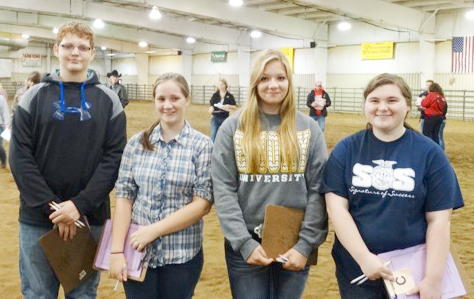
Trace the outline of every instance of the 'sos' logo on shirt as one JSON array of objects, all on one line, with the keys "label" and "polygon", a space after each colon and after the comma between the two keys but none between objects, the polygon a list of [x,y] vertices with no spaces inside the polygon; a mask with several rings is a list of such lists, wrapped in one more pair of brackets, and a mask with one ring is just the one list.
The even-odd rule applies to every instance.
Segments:
[{"label": "'sos' logo on shirt", "polygon": [[413,191],[415,187],[415,180],[414,182],[415,173],[412,168],[399,168],[393,169],[393,165],[398,163],[394,161],[374,160],[373,163],[379,166],[364,165],[358,163],[354,165],[353,170],[352,184],[356,187],[366,187],[364,188],[373,187],[382,191],[391,188],[400,191]]}]

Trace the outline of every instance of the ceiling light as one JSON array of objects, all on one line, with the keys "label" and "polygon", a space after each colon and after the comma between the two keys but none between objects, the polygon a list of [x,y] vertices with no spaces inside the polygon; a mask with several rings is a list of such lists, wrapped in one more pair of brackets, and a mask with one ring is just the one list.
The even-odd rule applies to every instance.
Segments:
[{"label": "ceiling light", "polygon": [[139,43],[139,47],[140,47],[144,48],[148,46],[148,43],[144,41],[140,42]]},{"label": "ceiling light", "polygon": [[161,14],[157,6],[153,6],[153,7],[149,15],[150,18],[156,20],[156,19],[160,19],[162,15]]},{"label": "ceiling light", "polygon": [[257,38],[261,37],[262,33],[261,32],[257,30],[253,30],[250,34],[251,37],[253,38]]},{"label": "ceiling light", "polygon": [[105,46],[101,46],[101,50],[105,50],[104,51],[108,48]]},{"label": "ceiling light", "polygon": [[337,26],[339,30],[343,31],[347,31],[347,30],[351,29],[352,25],[349,23],[345,21],[341,21]]},{"label": "ceiling light", "polygon": [[187,43],[191,43],[189,44],[195,43],[196,39],[195,41],[195,38],[191,37],[189,37],[186,39]]},{"label": "ceiling light", "polygon": [[54,27],[52,31],[55,35],[56,34],[59,32],[59,29],[56,27]]},{"label": "ceiling light", "polygon": [[113,53],[109,53],[105,55],[109,56],[114,56],[117,54]]},{"label": "ceiling light", "polygon": [[474,10],[469,10],[471,11],[467,11],[465,14],[465,18],[470,20],[474,20]]},{"label": "ceiling light", "polygon": [[243,1],[241,0],[229,0],[229,4],[232,6],[236,7],[241,6],[243,5]]},{"label": "ceiling light", "polygon": [[149,54],[151,54],[157,52],[155,51],[147,51],[144,53]]},{"label": "ceiling light", "polygon": [[99,28],[99,29],[104,27],[105,24],[104,23],[101,19],[96,19],[93,24],[93,25],[95,28]]},{"label": "ceiling light", "polygon": [[24,33],[20,36],[22,36],[22,38],[26,39],[30,38],[30,35],[26,33]]}]

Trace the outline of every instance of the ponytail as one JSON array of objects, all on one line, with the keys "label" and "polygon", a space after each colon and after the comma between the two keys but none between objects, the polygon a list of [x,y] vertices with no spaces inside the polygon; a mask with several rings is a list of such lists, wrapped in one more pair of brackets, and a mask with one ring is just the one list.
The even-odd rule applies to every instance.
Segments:
[{"label": "ponytail", "polygon": [[160,120],[157,120],[152,126],[142,133],[140,140],[143,147],[143,151],[147,150],[152,151],[154,150],[154,146],[151,144],[150,140],[150,136],[153,131],[155,128],[160,122]]}]

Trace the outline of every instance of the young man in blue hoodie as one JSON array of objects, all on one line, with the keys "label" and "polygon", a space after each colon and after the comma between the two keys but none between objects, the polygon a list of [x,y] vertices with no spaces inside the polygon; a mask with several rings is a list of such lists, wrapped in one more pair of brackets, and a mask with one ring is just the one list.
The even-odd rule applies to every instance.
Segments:
[{"label": "young man in blue hoodie", "polygon": [[[98,239],[105,219],[110,218],[110,206],[109,193],[113,188],[117,175],[123,149],[126,143],[126,118],[121,104],[116,94],[111,90],[101,85],[95,72],[87,68],[95,56],[94,41],[94,34],[89,26],[81,22],[71,21],[61,26],[57,35],[56,43],[53,48],[55,56],[59,58],[59,69],[46,76],[42,82],[30,88],[22,97],[17,108],[12,125],[12,135],[10,147],[10,160],[11,170],[20,192],[19,232],[20,236],[20,273],[23,298],[57,298],[59,282],[41,249],[38,240],[55,225],[58,227],[60,236],[65,240],[74,238],[76,231],[75,221],[84,216],[88,220],[93,236]],[[65,296],[69,298],[95,298],[100,274],[96,273]],[[49,204],[54,201],[62,207],[57,211],[51,211]]]}]

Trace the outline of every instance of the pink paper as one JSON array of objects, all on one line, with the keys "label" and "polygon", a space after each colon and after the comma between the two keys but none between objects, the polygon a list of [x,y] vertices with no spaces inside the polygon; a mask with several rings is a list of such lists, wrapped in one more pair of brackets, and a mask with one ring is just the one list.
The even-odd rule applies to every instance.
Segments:
[{"label": "pink paper", "polygon": [[[140,263],[145,255],[145,251],[140,252],[132,248],[129,241],[129,238],[132,233],[138,230],[142,226],[132,223],[127,234],[125,242],[124,250],[124,254],[127,261],[127,269],[129,277],[138,278],[141,276],[141,270]],[[112,233],[112,222],[109,218],[105,224],[101,239],[100,246],[98,250],[94,264],[95,267],[102,270],[109,270],[110,256],[111,243]]]},{"label": "pink paper", "polygon": [[[392,271],[404,268],[410,268],[411,271],[416,284],[419,284],[423,278],[425,273],[426,257],[426,245],[424,244],[419,245],[400,250],[396,250],[384,253],[378,254],[384,261],[391,261],[391,264],[388,266]],[[446,267],[442,283],[442,299],[448,299],[466,295],[467,293],[451,253],[449,253],[447,258]],[[419,294],[410,296],[404,295],[398,295],[397,298],[402,299],[411,299],[420,298]]]}]

